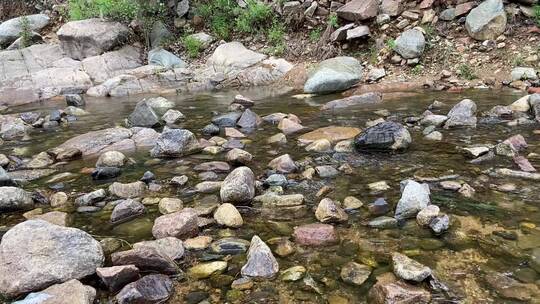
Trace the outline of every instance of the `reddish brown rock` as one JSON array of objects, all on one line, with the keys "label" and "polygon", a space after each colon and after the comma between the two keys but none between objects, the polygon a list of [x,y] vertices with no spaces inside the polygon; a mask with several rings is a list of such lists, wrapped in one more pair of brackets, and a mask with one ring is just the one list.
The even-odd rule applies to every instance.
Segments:
[{"label": "reddish brown rock", "polygon": [[530,172],[536,172],[536,170],[531,164],[526,157],[518,155],[517,155],[513,157],[514,162],[518,165],[521,171]]},{"label": "reddish brown rock", "polygon": [[336,244],[339,240],[339,239],[334,227],[332,225],[324,224],[319,224],[309,224],[295,227],[293,235],[296,242],[301,245],[315,246],[319,246]]},{"label": "reddish brown rock", "polygon": [[475,3],[473,2],[468,2],[457,5],[455,8],[455,16],[458,17],[462,16],[466,14],[471,10],[474,8]]},{"label": "reddish brown rock", "polygon": [[391,273],[385,273],[377,278],[377,283],[370,289],[368,297],[369,297],[369,303],[376,304],[398,304],[426,304],[431,302],[431,294],[423,288],[412,285],[402,281],[398,281],[396,277]]},{"label": "reddish brown rock", "polygon": [[379,6],[378,4],[378,0],[352,0],[337,10],[338,16],[346,20],[351,21],[366,20],[374,17],[377,15]]},{"label": "reddish brown rock", "polygon": [[502,142],[509,145],[517,152],[520,152],[526,149],[527,149],[528,145],[523,136],[519,134],[517,135],[515,135]]},{"label": "reddish brown rock", "polygon": [[196,210],[189,208],[184,208],[182,211],[169,214],[158,217],[155,221],[152,230],[153,236],[157,239],[164,238],[169,236],[184,239],[198,235],[198,222]]},{"label": "reddish brown rock", "polygon": [[110,267],[98,268],[96,270],[97,275],[98,275],[111,292],[116,292],[118,291],[127,284],[133,282],[139,278],[139,270],[136,266],[132,265],[127,265],[123,266],[114,266]]}]

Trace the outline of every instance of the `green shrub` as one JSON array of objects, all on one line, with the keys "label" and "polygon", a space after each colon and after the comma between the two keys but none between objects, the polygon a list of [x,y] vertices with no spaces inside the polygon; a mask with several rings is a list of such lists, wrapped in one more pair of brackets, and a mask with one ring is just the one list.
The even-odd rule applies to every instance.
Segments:
[{"label": "green shrub", "polygon": [[272,23],[273,19],[273,12],[270,6],[267,5],[256,0],[247,0],[247,5],[245,9],[241,10],[240,14],[237,19],[236,23],[236,27],[238,31],[246,33],[252,33],[259,32],[265,29],[268,25]]},{"label": "green shrub", "polygon": [[472,80],[477,78],[473,70],[469,65],[465,64],[461,64],[459,67],[459,74],[464,78],[468,80]]},{"label": "green shrub", "polygon": [[190,36],[186,36],[183,40],[183,45],[186,51],[186,52],[190,58],[195,58],[199,56],[200,52],[202,49],[202,42]]},{"label": "green shrub", "polygon": [[322,35],[321,29],[313,29],[309,34],[309,40],[313,43],[315,43],[319,41]]},{"label": "green shrub", "polygon": [[417,65],[411,69],[411,73],[414,75],[420,75],[422,72],[424,68],[422,65],[419,64]]},{"label": "green shrub", "polygon": [[336,28],[337,28],[339,24],[338,23],[338,17],[336,13],[331,13],[328,18],[328,24],[333,27]]},{"label": "green shrub", "polygon": [[210,1],[198,3],[195,7],[195,13],[197,14],[209,22],[210,28],[214,35],[221,39],[228,39],[232,33],[236,17],[239,13],[239,8],[235,1],[225,0],[210,0]]},{"label": "green shrub", "polygon": [[386,41],[386,45],[387,45],[389,49],[394,50],[395,50],[396,46],[396,43],[394,39],[389,39]]},{"label": "green shrub", "polygon": [[537,24],[540,25],[540,5],[535,5],[533,6],[534,12],[534,18]]},{"label": "green shrub", "polygon": [[21,39],[21,48],[24,48],[30,46],[32,38],[32,33],[29,20],[26,16],[22,16],[20,20],[21,31],[20,35]]},{"label": "green shrub", "polygon": [[286,47],[284,38],[285,34],[285,29],[284,25],[276,21],[275,20],[271,27],[268,29],[267,40],[271,47],[269,51],[272,55],[280,55],[284,53]]},{"label": "green shrub", "polygon": [[69,15],[71,20],[80,20],[99,17],[127,23],[134,19],[138,14],[141,9],[140,3],[136,0],[69,0]]}]

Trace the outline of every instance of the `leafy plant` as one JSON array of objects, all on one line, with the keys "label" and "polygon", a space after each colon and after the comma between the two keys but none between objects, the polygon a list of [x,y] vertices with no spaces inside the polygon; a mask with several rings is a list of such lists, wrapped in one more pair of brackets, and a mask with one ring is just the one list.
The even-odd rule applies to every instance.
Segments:
[{"label": "leafy plant", "polygon": [[322,35],[321,29],[314,29],[310,31],[309,36],[309,40],[313,43],[315,43],[319,41]]},{"label": "leafy plant", "polygon": [[512,65],[515,67],[519,67],[525,65],[525,61],[522,56],[518,55],[514,57],[512,61]]},{"label": "leafy plant", "polygon": [[284,53],[286,47],[284,38],[285,34],[285,28],[283,24],[276,21],[275,20],[270,28],[269,27],[267,38],[268,42],[271,46],[270,53],[274,55],[280,55]]},{"label": "leafy plant", "polygon": [[20,23],[21,31],[20,35],[21,39],[21,48],[24,48],[30,46],[32,38],[32,34],[29,19],[25,16],[24,16],[20,18]]},{"label": "leafy plant", "polygon": [[71,20],[80,20],[97,17],[110,19],[122,22],[129,22],[136,17],[141,8],[141,6],[139,2],[135,0],[94,0],[90,1],[86,0],[69,0],[69,15]]},{"label": "leafy plant", "polygon": [[535,5],[533,6],[534,14],[534,18],[537,24],[540,25],[540,5]]},{"label": "leafy plant", "polygon": [[221,39],[229,39],[234,27],[236,17],[239,13],[239,8],[235,1],[225,0],[213,0],[206,2],[201,2],[195,6],[195,13],[201,16],[205,20],[209,20],[210,28],[214,35]]},{"label": "leafy plant", "polygon": [[458,71],[460,75],[464,78],[468,80],[472,80],[477,78],[477,77],[473,70],[469,65],[465,64],[461,64]]},{"label": "leafy plant", "polygon": [[333,27],[336,28],[338,27],[338,17],[336,13],[331,13],[328,18],[328,24]]},{"label": "leafy plant", "polygon": [[391,38],[386,41],[386,43],[387,47],[392,50],[395,50],[396,46],[396,43],[394,39]]},{"label": "leafy plant", "polygon": [[190,58],[195,58],[199,56],[200,52],[202,49],[202,42],[199,40],[195,38],[190,36],[186,36],[182,41],[185,49],[187,53]]},{"label": "leafy plant", "polygon": [[422,65],[419,64],[417,65],[411,69],[411,73],[414,75],[420,75],[422,72],[424,68]]},{"label": "leafy plant", "polygon": [[241,32],[250,33],[261,31],[273,21],[273,13],[271,7],[263,3],[259,2],[255,0],[248,0],[246,8],[243,10],[241,12],[237,19],[236,26],[237,30]]}]

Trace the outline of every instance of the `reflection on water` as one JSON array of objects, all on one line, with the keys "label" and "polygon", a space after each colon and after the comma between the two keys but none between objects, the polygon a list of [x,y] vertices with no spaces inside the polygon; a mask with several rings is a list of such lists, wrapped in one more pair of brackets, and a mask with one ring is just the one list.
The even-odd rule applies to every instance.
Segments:
[{"label": "reflection on water", "polygon": [[[399,200],[399,181],[413,177],[433,177],[457,175],[476,189],[474,197],[468,200],[456,193],[432,189],[432,201],[452,217],[451,231],[441,237],[435,237],[411,221],[399,229],[381,230],[368,228],[365,223],[374,217],[365,208],[351,215],[347,224],[337,226],[342,242],[338,246],[323,248],[303,248],[287,258],[279,258],[280,270],[303,264],[324,293],[320,296],[302,282],[286,283],[277,280],[269,285],[288,299],[304,300],[308,303],[322,303],[330,295],[338,294],[351,299],[353,303],[362,303],[375,276],[360,288],[344,284],[339,277],[340,266],[352,260],[373,266],[375,275],[389,270],[387,253],[396,250],[404,251],[432,268],[444,283],[448,284],[458,297],[466,297],[470,303],[485,303],[477,299],[485,296],[494,297],[489,286],[483,282],[479,273],[489,270],[513,273],[521,281],[538,282],[539,276],[533,271],[526,277],[518,275],[528,268],[526,262],[531,249],[540,246],[540,234],[534,226],[540,225],[538,205],[540,190],[538,183],[523,180],[483,179],[481,172],[491,167],[513,167],[509,160],[502,158],[478,165],[470,164],[456,148],[472,144],[494,144],[516,134],[522,134],[529,144],[528,152],[540,153],[539,135],[533,135],[534,126],[508,127],[504,124],[479,124],[476,129],[441,130],[444,136],[442,143],[423,140],[422,129],[412,127],[413,144],[405,153],[353,155],[353,173],[330,180],[315,180],[312,187],[299,183],[297,187],[285,189],[286,193],[304,193],[311,208],[319,202],[313,195],[321,185],[329,185],[335,188],[329,196],[340,201],[351,195],[361,199],[365,205],[382,196],[393,205]],[[459,94],[424,92],[413,95],[395,96],[379,105],[371,105],[334,112],[321,112],[317,106],[340,96],[322,96],[299,100],[271,89],[257,88],[240,92],[256,101],[254,111],[261,116],[276,112],[293,113],[301,119],[303,125],[312,129],[331,125],[365,127],[366,121],[380,118],[374,111],[386,108],[390,113],[390,119],[401,121],[404,117],[421,115],[435,99],[448,105],[439,112],[445,115],[452,105],[467,97],[477,102],[479,114],[494,106],[509,104],[521,96],[509,91],[469,91]],[[0,149],[1,153],[10,154],[14,148],[25,148],[26,157],[53,147],[78,134],[120,125],[142,97],[129,98],[99,99],[88,98],[86,110],[91,113],[66,127],[45,131],[34,131],[27,142],[5,143]],[[265,139],[279,132],[276,126],[264,124],[256,132],[247,135],[251,142],[245,148],[255,159],[251,167],[257,176],[263,176],[268,162],[277,155],[288,153],[297,161],[310,156],[317,164],[337,164],[339,158],[329,155],[309,153],[298,146],[294,136],[289,136],[285,146],[270,146]],[[113,227],[109,222],[110,210],[89,214],[74,214],[74,226],[84,229],[97,237],[118,237],[131,242],[151,238],[152,220],[159,215],[156,207],[151,207],[144,217]],[[213,157],[197,155],[185,158],[148,163],[148,151],[138,151],[127,155],[137,164],[128,166],[118,180],[122,182],[137,181],[147,169],[154,172],[161,181],[176,175],[188,174],[191,188],[199,181],[197,174],[189,168],[208,159],[223,160],[224,154]],[[199,137],[203,137],[200,130],[210,121],[213,111],[225,112],[236,91],[168,97],[187,118],[181,126],[192,131]],[[244,216],[245,225],[239,230],[225,230],[214,227],[205,230],[204,234],[219,238],[229,233],[248,240],[255,233],[265,240],[289,234],[292,226],[316,221],[311,211],[306,218],[292,222],[274,222],[263,219],[257,211],[246,209]],[[81,168],[94,166],[95,158],[71,162],[58,170],[77,174],[66,186],[72,193],[87,192],[110,184],[93,182],[89,176],[79,172]],[[181,198],[186,206],[197,206],[206,195],[195,195],[188,188],[180,190],[166,188],[155,196],[175,196]],[[64,107],[58,101],[11,109],[12,112],[43,111]],[[392,189],[381,194],[371,194],[366,184],[386,180]],[[516,183],[516,191],[507,193],[496,191],[490,185],[500,185],[506,182]],[[13,224],[23,220],[20,213],[0,216],[1,224]],[[517,234],[516,239],[496,237],[494,229]],[[45,178],[24,187],[42,189],[47,187]],[[540,169],[540,161],[530,159],[534,166]],[[243,264],[242,257],[230,263]]]}]

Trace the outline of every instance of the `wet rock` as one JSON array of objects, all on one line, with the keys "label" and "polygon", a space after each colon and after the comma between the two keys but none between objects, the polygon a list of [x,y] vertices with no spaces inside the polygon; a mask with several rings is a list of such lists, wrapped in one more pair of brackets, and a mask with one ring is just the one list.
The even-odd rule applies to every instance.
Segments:
[{"label": "wet rock", "polygon": [[127,119],[128,125],[134,127],[147,127],[152,128],[160,125],[160,120],[159,118],[150,105],[147,104],[146,100],[141,100],[136,106],[134,110]]},{"label": "wet rock", "polygon": [[145,171],[145,172],[141,178],[140,181],[144,182],[144,183],[148,184],[156,180],[156,176],[150,171]]},{"label": "wet rock", "polygon": [[111,215],[111,223],[115,224],[131,220],[132,219],[145,213],[145,209],[144,205],[137,201],[130,199],[126,199],[117,204],[114,208]]},{"label": "wet rock", "polygon": [[320,202],[316,210],[315,215],[318,220],[323,223],[341,222],[345,222],[348,220],[348,216],[346,212],[332,200],[327,198],[323,198]]},{"label": "wet rock", "polygon": [[114,182],[108,189],[110,194],[117,197],[122,198],[133,198],[140,197],[146,192],[147,188],[146,184],[141,181],[136,181],[136,182],[124,184],[125,183]]},{"label": "wet rock", "polygon": [[64,212],[56,211],[53,211],[34,216],[30,219],[37,219],[46,221],[52,224],[54,224],[60,226],[69,226],[71,223],[71,216],[68,214]]},{"label": "wet rock", "polygon": [[216,254],[227,255],[233,255],[240,254],[246,252],[249,246],[250,246],[250,242],[243,239],[228,237],[230,238],[224,238],[216,241],[211,244],[211,251]]},{"label": "wet rock", "polygon": [[257,127],[261,122],[261,120],[258,115],[249,109],[246,109],[242,114],[242,115],[237,122],[236,125],[241,128],[248,129],[253,129]]},{"label": "wet rock", "polygon": [[188,182],[189,178],[187,176],[183,175],[181,176],[176,176],[171,179],[170,183],[174,185],[181,186],[183,186]]},{"label": "wet rock", "polygon": [[160,135],[150,153],[152,157],[181,157],[198,152],[201,148],[194,134],[187,130],[183,129],[170,129],[165,131]]},{"label": "wet rock", "polygon": [[242,267],[241,272],[242,276],[255,279],[270,279],[276,276],[279,270],[279,265],[272,253],[270,249],[256,234],[252,239],[247,255],[247,260],[246,264]]},{"label": "wet rock", "polygon": [[85,102],[84,98],[80,95],[76,94],[66,94],[68,95],[64,95],[64,96],[66,100],[66,104],[69,106],[80,107],[84,107],[86,103]]},{"label": "wet rock", "polygon": [[345,198],[343,202],[343,206],[346,211],[359,209],[360,208],[363,206],[363,202],[360,200],[352,196],[349,196]]},{"label": "wet rock", "polygon": [[68,197],[66,193],[62,192],[58,192],[50,196],[50,204],[52,208],[61,207],[67,205],[68,201]]},{"label": "wet rock", "polygon": [[159,202],[158,208],[161,214],[168,214],[177,212],[182,210],[183,208],[183,201],[179,199],[175,198],[162,198]]},{"label": "wet rock", "polygon": [[363,284],[369,277],[371,273],[371,267],[361,264],[353,262],[348,262],[350,263],[345,264],[341,269],[340,275],[342,280],[347,283],[359,286]]},{"label": "wet rock", "polygon": [[106,180],[115,178],[121,175],[123,171],[119,168],[113,167],[97,167],[92,173],[91,175],[94,180]]},{"label": "wet rock", "polygon": [[283,271],[280,275],[280,280],[288,282],[301,280],[306,272],[307,271],[305,267],[301,266],[294,266]]},{"label": "wet rock", "polygon": [[431,269],[408,257],[395,251],[392,255],[392,260],[393,270],[396,276],[405,280],[411,281],[420,282],[424,280],[431,275]]},{"label": "wet rock", "polygon": [[411,29],[403,32],[395,41],[395,51],[399,54],[406,59],[411,59],[421,57],[424,51],[425,45],[425,40],[424,36],[422,32],[416,29]]},{"label": "wet rock", "polygon": [[287,139],[285,134],[281,133],[279,133],[272,136],[271,136],[267,139],[267,143],[272,144],[280,145],[284,145],[287,143]]},{"label": "wet rock", "polygon": [[152,274],[144,277],[136,281],[125,286],[115,297],[116,301],[120,304],[143,303],[164,303],[172,296],[174,289],[173,281],[167,276],[159,274]]},{"label": "wet rock", "polygon": [[12,179],[6,171],[0,166],[0,187],[7,186],[17,186],[16,182]]},{"label": "wet rock", "polygon": [[438,235],[443,233],[448,230],[450,221],[448,215],[444,214],[445,215],[440,215],[435,217],[430,221],[429,226],[434,233]]},{"label": "wet rock", "polygon": [[210,243],[213,241],[212,237],[208,236],[198,236],[198,237],[187,239],[183,242],[184,248],[187,250],[203,250],[209,247]]},{"label": "wet rock", "polygon": [[246,167],[239,167],[234,170],[226,177],[221,186],[220,191],[220,195],[222,202],[226,203],[239,204],[246,203],[252,200],[255,194],[255,178],[253,173],[250,168]]},{"label": "wet rock", "polygon": [[95,154],[115,144],[129,139],[133,135],[130,130],[118,127],[116,128],[112,128],[96,131],[89,132],[75,137],[65,142],[57,148],[64,150],[73,149],[80,150],[84,156]]},{"label": "wet rock", "polygon": [[117,22],[108,22],[101,19],[89,19],[85,20],[68,22],[61,27],[57,33],[63,51],[70,57],[77,60],[81,60],[85,58],[102,54],[126,42],[130,31],[127,27]]},{"label": "wet rock", "polygon": [[428,140],[435,141],[440,141],[444,138],[443,137],[442,133],[438,131],[434,131],[425,136],[424,138]]},{"label": "wet rock", "polygon": [[26,136],[28,126],[20,119],[9,118],[4,120],[1,124],[0,129],[0,135],[3,140],[12,140]]},{"label": "wet rock", "polygon": [[534,284],[521,283],[518,281],[503,274],[494,272],[489,272],[485,278],[487,283],[502,297],[509,300],[528,301],[538,297],[540,294],[540,289]]},{"label": "wet rock", "polygon": [[186,118],[185,117],[180,111],[169,109],[161,118],[165,123],[170,125],[178,123]]},{"label": "wet rock", "polygon": [[477,108],[475,103],[471,100],[467,99],[464,99],[453,107],[448,114],[448,119],[444,126],[446,129],[456,127],[462,126],[466,126],[475,127],[477,122],[476,113]]},{"label": "wet rock", "polygon": [[222,172],[226,172],[230,171],[230,166],[226,162],[216,161],[210,161],[212,162],[207,162],[196,165],[194,168],[195,171],[203,171]]},{"label": "wet rock", "polygon": [[386,200],[383,198],[378,198],[372,203],[368,205],[368,209],[371,214],[376,215],[382,215],[390,211],[390,207]]},{"label": "wet rock", "polygon": [[402,191],[401,197],[397,204],[395,214],[395,218],[399,220],[411,218],[416,217],[417,213],[428,206],[430,202],[430,192],[428,184],[421,184],[411,180],[406,180],[401,183]]},{"label": "wet rock", "polygon": [[299,123],[295,121],[288,118],[285,118],[280,121],[278,125],[278,129],[282,131],[285,135],[288,135],[296,133],[301,131],[305,129],[306,128]]},{"label": "wet rock", "polygon": [[79,279],[95,273],[97,267],[101,267],[104,261],[104,255],[100,244],[84,231],[74,228],[61,227],[41,220],[28,220],[13,227],[4,235],[0,244],[0,293],[9,297],[14,297],[29,292],[39,290],[58,282],[63,282],[73,279]]},{"label": "wet rock", "polygon": [[265,193],[267,194],[260,195],[254,198],[254,201],[262,203],[266,207],[282,207],[295,206],[302,205],[304,201],[304,196],[301,194],[279,195],[272,193]]},{"label": "wet rock", "polygon": [[336,244],[339,241],[337,233],[332,225],[324,224],[308,224],[296,227],[295,226],[293,235],[296,243],[301,245],[314,246],[323,246]]},{"label": "wet rock", "polygon": [[52,285],[46,289],[39,292],[30,293],[27,297],[18,301],[12,303],[17,304],[46,304],[50,303],[59,304],[92,304],[96,296],[96,290],[92,287],[87,285],[83,285],[79,280],[70,280],[64,283]]},{"label": "wet rock", "polygon": [[529,100],[533,113],[535,116],[536,121],[540,122],[540,94],[532,94],[529,99]]},{"label": "wet rock", "polygon": [[200,193],[214,193],[220,191],[222,185],[222,181],[204,181],[206,182],[197,183],[199,184],[195,185],[195,190]]},{"label": "wet rock", "polygon": [[332,151],[332,146],[330,142],[326,139],[320,139],[313,142],[306,147],[306,151],[319,153],[330,152]]},{"label": "wet rock", "polygon": [[149,64],[163,67],[167,69],[183,68],[187,67],[187,63],[180,58],[174,54],[159,47],[149,51],[148,56],[148,62]]},{"label": "wet rock", "polygon": [[35,156],[27,163],[25,167],[29,169],[37,169],[46,167],[54,163],[54,160],[45,152],[41,152]]},{"label": "wet rock", "polygon": [[212,124],[221,128],[228,127],[235,127],[238,121],[242,115],[242,113],[238,112],[230,112],[214,117],[212,120]]},{"label": "wet rock", "polygon": [[41,114],[36,112],[24,112],[26,113],[21,113],[19,116],[24,123],[32,125],[37,122],[40,118]]},{"label": "wet rock", "polygon": [[365,130],[355,137],[354,142],[355,147],[358,151],[369,150],[400,150],[408,148],[412,141],[411,136],[407,129],[401,124],[389,121],[385,121],[369,128]]},{"label": "wet rock", "polygon": [[164,254],[173,260],[178,260],[182,258],[184,254],[183,242],[179,239],[172,237],[162,238],[157,240],[145,241],[139,242],[132,245],[134,249],[145,247],[149,247],[154,249]]},{"label": "wet rock", "polygon": [[298,137],[298,141],[303,144],[309,144],[319,140],[327,139],[331,143],[335,143],[344,140],[352,139],[353,138],[360,133],[361,129],[350,127],[328,126],[330,127],[323,127],[302,135]]},{"label": "wet rock", "polygon": [[220,128],[214,124],[207,124],[202,130],[203,134],[208,135],[218,135],[220,132]]},{"label": "wet rock", "polygon": [[477,40],[494,40],[504,32],[506,28],[507,20],[506,14],[502,0],[486,0],[470,11],[466,18],[465,27],[471,37]]},{"label": "wet rock", "polygon": [[209,277],[213,275],[223,273],[227,269],[228,263],[224,261],[214,261],[212,262],[204,263],[196,265],[188,269],[188,274],[191,278],[198,279],[204,279]]},{"label": "wet rock", "polygon": [[0,167],[7,167],[5,166],[9,165],[10,161],[8,157],[4,154],[0,154]]},{"label": "wet rock", "polygon": [[197,235],[199,231],[198,227],[197,214],[194,209],[188,208],[182,209],[182,211],[161,216],[156,219],[153,226],[152,231],[153,236],[157,239],[168,237],[175,237],[181,239],[192,237]]},{"label": "wet rock", "polygon": [[425,208],[424,208],[417,214],[416,219],[417,223],[421,226],[428,226],[432,220],[438,216],[440,211],[439,207],[435,205],[429,205]]},{"label": "wet rock", "polygon": [[[304,93],[329,93],[348,89],[355,84],[361,79],[363,70],[359,61],[351,57],[335,57],[321,62],[312,69],[309,73],[308,79],[304,85]],[[356,0],[356,2],[364,3],[366,1]],[[371,0],[367,2],[377,2]]]},{"label": "wet rock", "polygon": [[293,172],[297,170],[297,167],[293,160],[289,154],[285,154],[274,159],[268,164],[268,167],[281,173],[289,173]]},{"label": "wet rock", "polygon": [[225,203],[220,205],[214,214],[214,218],[218,224],[229,227],[234,228],[240,228],[243,224],[243,220],[241,215],[233,204]]},{"label": "wet rock", "polygon": [[75,205],[78,206],[89,206],[101,201],[106,198],[107,192],[103,189],[99,189],[89,193],[81,196],[75,199]]},{"label": "wet rock", "polygon": [[373,18],[377,15],[379,7],[378,1],[374,0],[366,0],[368,1],[360,0],[353,0],[340,7],[337,11],[339,17],[349,21],[355,21],[364,20],[368,19]]},{"label": "wet rock", "polygon": [[423,288],[412,285],[402,281],[398,281],[390,274],[385,274],[377,277],[377,283],[370,289],[369,294],[370,303],[376,304],[395,303],[405,303],[426,304],[431,303],[431,294]]},{"label": "wet rock", "polygon": [[139,277],[139,269],[133,265],[128,265],[124,266],[116,266],[101,268],[97,268],[96,271],[101,280],[109,290],[114,293],[118,291],[127,284],[137,280]]},{"label": "wet rock", "polygon": [[0,187],[0,213],[8,211],[26,210],[34,208],[34,203],[31,194],[20,188],[8,186]]},{"label": "wet rock", "polygon": [[135,265],[140,271],[154,272],[168,274],[176,274],[180,271],[178,267],[171,258],[164,253],[148,246],[143,246],[131,250],[116,252],[111,255],[111,261],[114,266],[129,265]]},{"label": "wet rock", "polygon": [[250,163],[252,161],[253,157],[250,153],[240,149],[235,148],[229,151],[226,156],[227,161],[233,164],[245,165]]},{"label": "wet rock", "polygon": [[368,226],[372,228],[385,229],[392,229],[397,228],[398,223],[396,219],[392,217],[385,216],[382,216],[375,218],[368,222]]},{"label": "wet rock", "polygon": [[444,115],[429,114],[425,116],[424,117],[420,122],[421,125],[426,126],[437,126],[437,127],[441,126],[445,123],[448,118],[448,117]]}]

